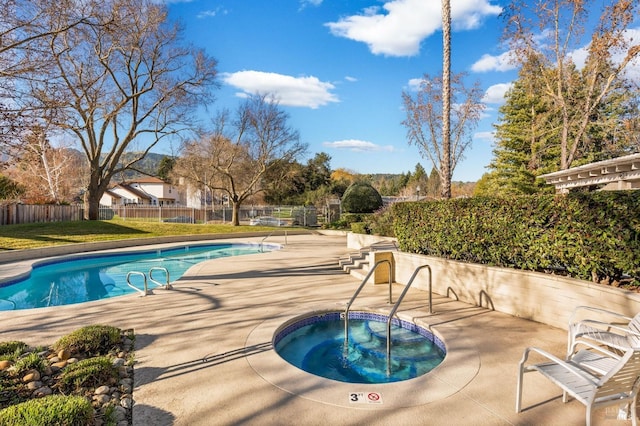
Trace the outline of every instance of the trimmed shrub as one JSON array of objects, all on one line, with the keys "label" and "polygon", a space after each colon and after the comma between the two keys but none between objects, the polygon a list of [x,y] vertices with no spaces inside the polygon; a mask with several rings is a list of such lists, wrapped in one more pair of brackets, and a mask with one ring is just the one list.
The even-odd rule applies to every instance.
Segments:
[{"label": "trimmed shrub", "polygon": [[90,403],[86,398],[77,396],[71,396],[51,395],[43,398],[26,401],[22,403],[8,407],[0,411],[0,424],[4,426],[21,426],[25,425],[34,426],[48,426],[52,425],[67,426],[80,426],[93,425],[94,421],[94,410]]},{"label": "trimmed shrub", "polygon": [[374,235],[393,237],[395,236],[393,225],[394,220],[392,208],[389,206],[385,206],[385,207],[366,217],[366,226],[370,233]]},{"label": "trimmed shrub", "polygon": [[371,213],[381,208],[383,205],[382,197],[376,189],[368,183],[364,182],[355,182],[348,187],[344,193],[341,202],[343,211],[349,213]]},{"label": "trimmed shrub", "polygon": [[640,285],[640,191],[604,191],[592,193],[572,193],[565,195],[542,195],[502,198],[479,197],[418,203],[398,203],[393,206],[394,230],[400,246],[405,251],[456,260],[496,266],[548,272],[558,272],[577,278],[606,284],[635,281],[635,285]]},{"label": "trimmed shrub", "polygon": [[351,230],[353,233],[364,234],[368,234],[367,227],[366,229],[366,224],[363,222],[355,222],[351,223]]}]

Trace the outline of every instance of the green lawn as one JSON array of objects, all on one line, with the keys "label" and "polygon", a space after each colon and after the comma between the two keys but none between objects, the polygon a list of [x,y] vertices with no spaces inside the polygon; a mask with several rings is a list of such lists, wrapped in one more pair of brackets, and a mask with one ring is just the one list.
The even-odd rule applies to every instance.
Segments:
[{"label": "green lawn", "polygon": [[260,226],[235,226],[220,224],[189,224],[149,222],[114,219],[107,221],[84,221],[6,225],[0,226],[0,251],[7,250],[25,249],[76,243],[135,238],[141,238],[178,235],[235,233],[271,230],[275,228]]}]

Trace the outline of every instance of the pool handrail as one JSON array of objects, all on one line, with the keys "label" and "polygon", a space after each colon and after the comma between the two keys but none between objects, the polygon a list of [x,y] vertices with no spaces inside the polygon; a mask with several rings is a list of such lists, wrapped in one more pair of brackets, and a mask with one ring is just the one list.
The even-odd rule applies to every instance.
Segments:
[{"label": "pool handrail", "polygon": [[[143,272],[135,271],[131,271],[127,273],[126,280],[127,285],[137,291],[141,293],[142,297],[153,293],[148,289],[147,276]],[[144,290],[142,290],[138,288],[131,284],[130,279],[131,275],[140,275],[143,277],[144,281]]]},{"label": "pool handrail", "polygon": [[[265,240],[272,236],[275,233],[280,230],[273,230],[261,240],[260,245],[260,251],[261,253],[264,252],[264,244]],[[285,245],[287,245],[287,231],[285,228],[284,233],[285,241]]]},{"label": "pool handrail", "polygon": [[[168,269],[164,267],[156,266],[150,268],[148,273],[149,277],[149,281],[150,281],[155,284],[159,287],[163,287],[167,290],[171,290],[172,288],[171,284],[170,283],[170,278]],[[153,271],[163,271],[165,274],[166,280],[165,284],[158,281],[153,278]]]},{"label": "pool handrail", "polygon": [[393,307],[388,316],[387,321],[387,375],[390,375],[391,353],[391,322],[400,304],[403,300],[419,271],[425,268],[427,268],[429,272],[429,278],[428,282],[429,292],[429,314],[433,314],[432,307],[432,272],[431,268],[427,263],[416,268],[396,302]]},{"label": "pool handrail", "polygon": [[389,303],[391,303],[391,289],[392,283],[391,279],[392,273],[391,274],[392,266],[391,260],[387,259],[383,259],[375,263],[361,283],[352,297],[346,306],[344,314],[344,326],[345,330],[344,333],[345,337],[344,344],[344,349],[346,350],[348,346],[349,336],[348,332],[349,312],[351,306],[356,298],[375,270],[380,264],[385,263],[389,263],[389,273],[388,277],[389,289]]}]

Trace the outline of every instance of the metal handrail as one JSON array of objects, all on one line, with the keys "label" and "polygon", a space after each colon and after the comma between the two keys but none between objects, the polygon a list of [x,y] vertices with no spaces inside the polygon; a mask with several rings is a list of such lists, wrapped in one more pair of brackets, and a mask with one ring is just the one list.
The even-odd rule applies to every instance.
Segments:
[{"label": "metal handrail", "polygon": [[[156,266],[149,269],[149,281],[153,282],[155,284],[160,287],[165,286],[163,287],[167,290],[171,290],[172,288],[170,281],[169,273],[167,269],[168,268]],[[153,278],[153,271],[163,271],[165,274],[166,280],[165,284],[158,281]]]},{"label": "metal handrail", "polygon": [[[132,288],[139,292],[144,296],[151,293],[148,289],[147,277],[143,272],[135,271],[131,271],[127,273],[126,280],[127,285]],[[140,290],[140,289],[131,284],[130,279],[131,275],[140,275],[143,277],[144,281],[144,290]]]},{"label": "metal handrail", "polygon": [[425,264],[416,268],[410,279],[407,283],[401,294],[391,310],[387,319],[387,375],[390,375],[391,346],[391,322],[399,306],[418,273],[422,268],[427,268],[429,271],[429,313],[432,314],[432,272],[429,265]]},{"label": "metal handrail", "polygon": [[16,304],[14,301],[7,299],[0,299],[0,301],[3,301],[11,303],[13,305],[13,309],[11,310],[15,310],[17,305]]},{"label": "metal handrail", "polygon": [[383,259],[375,263],[358,288],[350,300],[347,304],[344,314],[344,324],[345,332],[344,349],[346,350],[348,346],[349,335],[348,331],[349,311],[352,304],[370,277],[378,266],[382,263],[389,263],[389,296],[391,299],[391,284],[392,286],[391,277],[391,269],[392,267],[391,260],[387,259]]},{"label": "metal handrail", "polygon": [[[271,232],[261,240],[260,247],[260,252],[263,252],[264,250],[264,241],[278,231],[279,230],[274,230]],[[287,231],[285,228],[284,233],[285,241],[285,245],[287,245]]]}]

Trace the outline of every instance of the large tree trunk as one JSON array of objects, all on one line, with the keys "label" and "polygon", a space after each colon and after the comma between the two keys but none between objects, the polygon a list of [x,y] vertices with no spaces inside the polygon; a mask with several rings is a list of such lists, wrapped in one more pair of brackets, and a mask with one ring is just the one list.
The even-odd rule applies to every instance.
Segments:
[{"label": "large tree trunk", "polygon": [[238,226],[240,225],[239,220],[239,215],[240,207],[241,203],[237,201],[233,201],[232,206],[232,226]]},{"label": "large tree trunk", "polygon": [[442,77],[443,81],[442,88],[442,151],[441,172],[442,182],[441,193],[443,198],[451,198],[451,179],[452,175],[451,166],[451,148],[450,121],[451,105],[450,107],[451,95],[451,83],[450,79],[451,67],[451,37],[450,33],[451,27],[451,13],[450,0],[442,0],[443,47],[443,68]]}]

